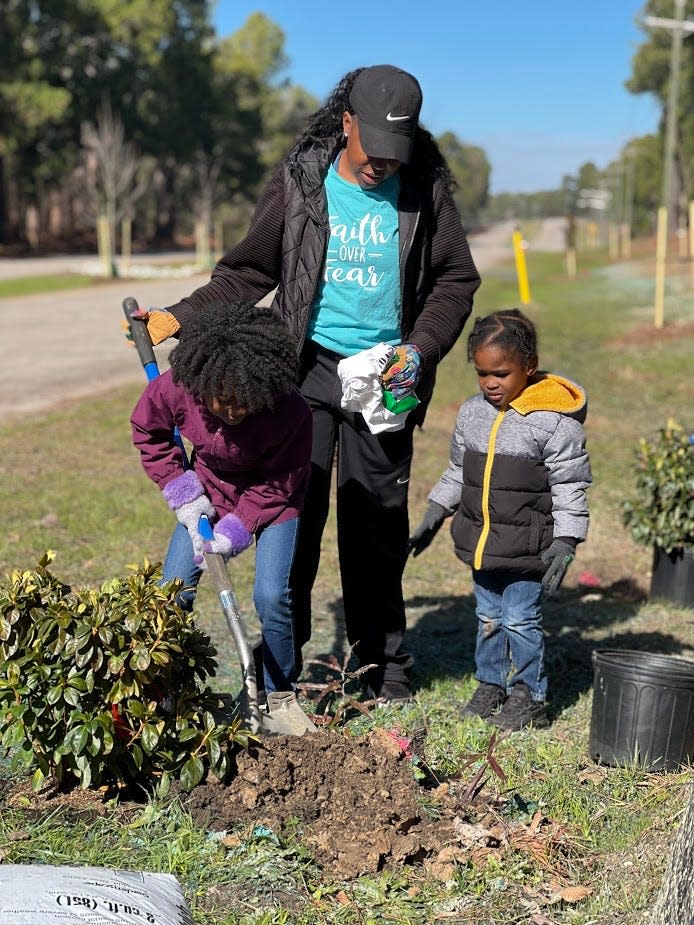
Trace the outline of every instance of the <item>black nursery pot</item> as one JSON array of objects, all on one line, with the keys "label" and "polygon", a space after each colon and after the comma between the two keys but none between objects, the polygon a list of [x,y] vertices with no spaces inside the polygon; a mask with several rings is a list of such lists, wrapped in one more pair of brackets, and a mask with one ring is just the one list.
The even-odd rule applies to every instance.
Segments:
[{"label": "black nursery pot", "polygon": [[594,685],[589,750],[593,759],[604,764],[621,766],[634,763],[650,771],[674,770],[694,759],[694,661],[679,657],[638,651],[601,649],[593,651]]},{"label": "black nursery pot", "polygon": [[650,599],[663,599],[684,607],[694,607],[694,550],[690,547],[678,547],[668,554],[658,547],[654,547],[653,564],[650,591]]}]

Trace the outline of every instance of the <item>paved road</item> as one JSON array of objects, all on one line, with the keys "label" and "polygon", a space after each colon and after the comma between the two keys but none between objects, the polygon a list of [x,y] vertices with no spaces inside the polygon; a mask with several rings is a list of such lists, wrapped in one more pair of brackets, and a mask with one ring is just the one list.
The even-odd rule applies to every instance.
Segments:
[{"label": "paved road", "polygon": [[[121,302],[127,296],[134,296],[141,305],[166,305],[176,301],[209,279],[209,274],[189,278],[106,282],[89,289],[0,299],[0,341],[4,355],[0,367],[0,422],[51,408],[65,401],[108,391],[120,385],[142,381],[143,375],[134,350],[126,345],[120,326],[123,317]],[[510,221],[469,239],[477,267],[483,272],[495,263],[511,256],[511,225]],[[166,343],[156,350],[159,361],[164,362],[171,344]],[[24,276],[33,273],[34,259],[23,260]]]},{"label": "paved road", "polygon": [[[0,257],[0,280],[18,279],[31,275],[38,276],[68,274],[80,274],[98,276],[102,275],[103,269],[102,264],[96,256],[87,254],[77,255],[55,255],[25,258]],[[131,268],[160,267],[164,265],[194,265],[195,251],[173,251],[154,254],[134,254],[130,259]],[[122,269],[122,259],[117,256],[116,261],[118,268]]]},{"label": "paved road", "polygon": [[565,249],[565,238],[566,220],[563,218],[548,218],[543,221],[538,234],[534,237],[530,243],[530,250],[539,252],[544,251],[560,251]]}]

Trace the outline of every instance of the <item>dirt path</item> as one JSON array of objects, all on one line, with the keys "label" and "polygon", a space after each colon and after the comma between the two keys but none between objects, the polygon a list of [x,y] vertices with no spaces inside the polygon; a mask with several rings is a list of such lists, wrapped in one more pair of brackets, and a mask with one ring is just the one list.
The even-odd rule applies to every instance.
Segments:
[{"label": "dirt path", "polygon": [[[0,299],[0,342],[3,346],[3,361],[0,365],[0,422],[49,409],[65,401],[105,392],[117,386],[142,380],[142,373],[136,357],[126,344],[120,327],[122,299],[133,295],[141,305],[166,305],[178,300],[206,281],[208,274],[180,279],[121,281],[101,284],[89,289]],[[477,267],[482,273],[494,264],[511,256],[512,222],[505,222],[469,239]],[[25,260],[25,275],[41,272],[38,258]],[[160,359],[165,358],[169,348],[168,343],[157,350]],[[0,259],[0,279],[5,277]],[[550,229],[547,240],[553,237]]]}]

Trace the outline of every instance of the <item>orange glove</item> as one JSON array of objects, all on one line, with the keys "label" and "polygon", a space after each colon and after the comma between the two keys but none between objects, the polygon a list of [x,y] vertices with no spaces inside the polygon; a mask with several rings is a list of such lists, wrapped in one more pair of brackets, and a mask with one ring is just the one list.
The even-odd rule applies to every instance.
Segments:
[{"label": "orange glove", "polygon": [[[168,310],[159,308],[151,308],[147,309],[139,309],[133,314],[133,318],[144,320],[153,345],[157,345],[178,332],[181,326],[174,316]],[[129,324],[125,320],[121,325],[128,339],[132,341]]]}]

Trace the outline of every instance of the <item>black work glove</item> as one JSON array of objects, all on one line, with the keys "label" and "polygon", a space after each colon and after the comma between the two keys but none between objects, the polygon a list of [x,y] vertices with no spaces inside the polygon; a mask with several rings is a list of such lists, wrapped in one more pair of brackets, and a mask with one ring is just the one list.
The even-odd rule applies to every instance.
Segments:
[{"label": "black work glove", "polygon": [[562,582],[569,566],[575,557],[576,539],[569,537],[561,537],[553,540],[550,546],[541,554],[541,559],[548,566],[542,578],[542,585],[545,592],[548,596],[555,594]]},{"label": "black work glove", "polygon": [[415,557],[416,557],[428,547],[448,515],[447,511],[440,505],[433,501],[429,501],[424,516],[422,520],[413,533],[409,540],[407,549],[408,555],[411,551]]}]

